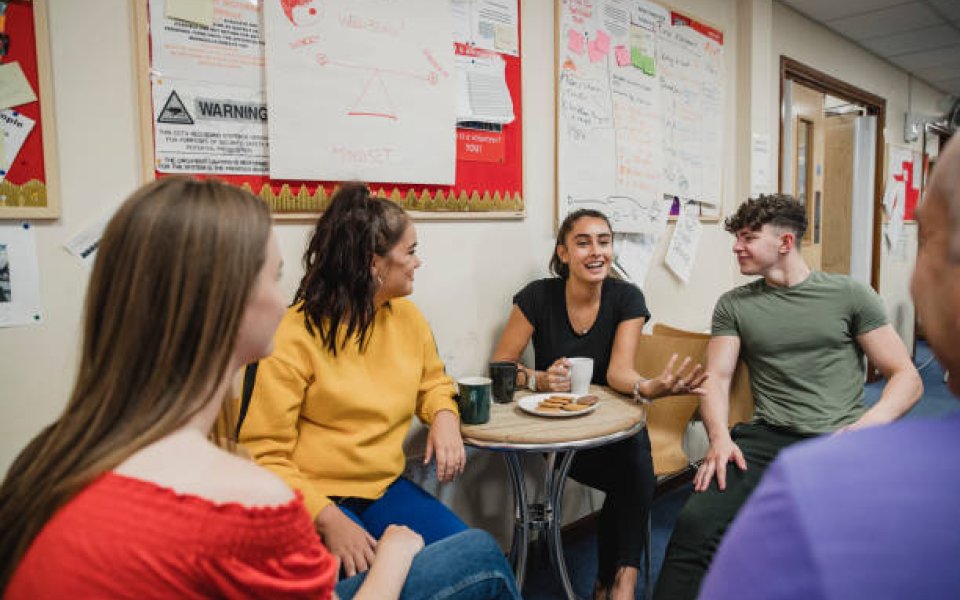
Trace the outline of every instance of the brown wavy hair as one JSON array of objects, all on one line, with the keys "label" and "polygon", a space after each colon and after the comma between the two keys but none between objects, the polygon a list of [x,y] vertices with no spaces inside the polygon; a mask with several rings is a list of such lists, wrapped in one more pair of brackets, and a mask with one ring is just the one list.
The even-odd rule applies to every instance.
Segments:
[{"label": "brown wavy hair", "polygon": [[358,181],[343,185],[333,196],[330,205],[318,221],[303,258],[305,272],[294,298],[294,303],[303,302],[299,310],[306,315],[305,322],[307,330],[320,338],[321,345],[334,355],[352,341],[356,342],[362,351],[368,338],[376,310],[374,299],[378,286],[371,270],[374,255],[383,257],[398,243],[410,221],[409,217],[401,207],[391,201],[371,195],[366,185]]},{"label": "brown wavy hair", "polygon": [[750,199],[740,205],[735,213],[726,218],[724,225],[727,232],[734,234],[745,227],[755,232],[767,224],[788,229],[795,233],[798,244],[803,237],[808,225],[807,216],[804,205],[788,194],[769,194]]},{"label": "brown wavy hair", "polygon": [[218,181],[168,177],[143,186],[124,202],[105,228],[87,291],[81,356],[74,387],[62,415],[33,439],[13,462],[0,489],[0,593],[5,589],[23,554],[53,514],[93,480],[116,467],[133,453],[178,429],[210,402],[232,364],[234,347],[244,310],[263,264],[272,221],[267,206],[252,194]]}]

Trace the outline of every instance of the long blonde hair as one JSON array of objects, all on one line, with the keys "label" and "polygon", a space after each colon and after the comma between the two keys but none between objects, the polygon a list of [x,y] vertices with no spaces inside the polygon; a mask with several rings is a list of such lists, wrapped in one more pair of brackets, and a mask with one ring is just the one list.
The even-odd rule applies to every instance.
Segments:
[{"label": "long blonde hair", "polygon": [[109,223],[102,238],[86,296],[82,350],[75,386],[62,415],[30,442],[13,463],[0,489],[0,593],[5,588],[20,559],[48,520],[81,489],[137,451],[178,429],[209,402],[230,366],[238,330],[249,295],[264,262],[271,221],[268,207],[252,194],[218,181],[168,177],[143,186],[124,202]]}]

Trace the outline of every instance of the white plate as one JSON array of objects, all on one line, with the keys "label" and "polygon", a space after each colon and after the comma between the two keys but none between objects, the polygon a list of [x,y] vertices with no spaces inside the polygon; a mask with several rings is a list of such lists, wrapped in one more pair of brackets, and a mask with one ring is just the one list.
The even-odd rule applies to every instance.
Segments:
[{"label": "white plate", "polygon": [[576,411],[539,412],[536,409],[540,402],[550,397],[578,398],[577,395],[566,393],[545,393],[532,395],[523,398],[518,401],[519,407],[524,411],[539,417],[556,418],[579,417],[590,413],[596,410],[600,403],[597,403],[584,410]]}]

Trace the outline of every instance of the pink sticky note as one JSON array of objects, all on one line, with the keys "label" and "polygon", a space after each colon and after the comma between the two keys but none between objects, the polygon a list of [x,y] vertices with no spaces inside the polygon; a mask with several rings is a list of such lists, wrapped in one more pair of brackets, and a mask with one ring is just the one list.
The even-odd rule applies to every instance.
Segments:
[{"label": "pink sticky note", "polygon": [[568,30],[568,50],[573,53],[578,55],[582,55],[584,50],[584,40],[582,34],[572,29]]},{"label": "pink sticky note", "polygon": [[630,54],[626,47],[621,45],[615,47],[615,54],[617,65],[621,67],[627,66],[631,64]]},{"label": "pink sticky note", "polygon": [[595,41],[597,50],[605,54],[609,51],[610,47],[610,37],[605,31],[601,30],[597,30],[596,35]]},{"label": "pink sticky note", "polygon": [[602,51],[597,47],[596,40],[591,40],[587,45],[588,49],[588,53],[590,62],[593,63],[601,61],[605,58],[606,52]]}]

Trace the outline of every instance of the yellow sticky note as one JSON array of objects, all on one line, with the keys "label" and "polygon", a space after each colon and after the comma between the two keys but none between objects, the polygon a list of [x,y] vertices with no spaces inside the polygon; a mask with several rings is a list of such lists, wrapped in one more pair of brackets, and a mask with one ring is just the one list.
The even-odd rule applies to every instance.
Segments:
[{"label": "yellow sticky note", "polygon": [[37,98],[18,62],[14,61],[0,66],[0,109],[8,108],[35,101]]},{"label": "yellow sticky note", "polygon": [[166,17],[192,22],[208,27],[213,24],[213,0],[166,0]]}]

